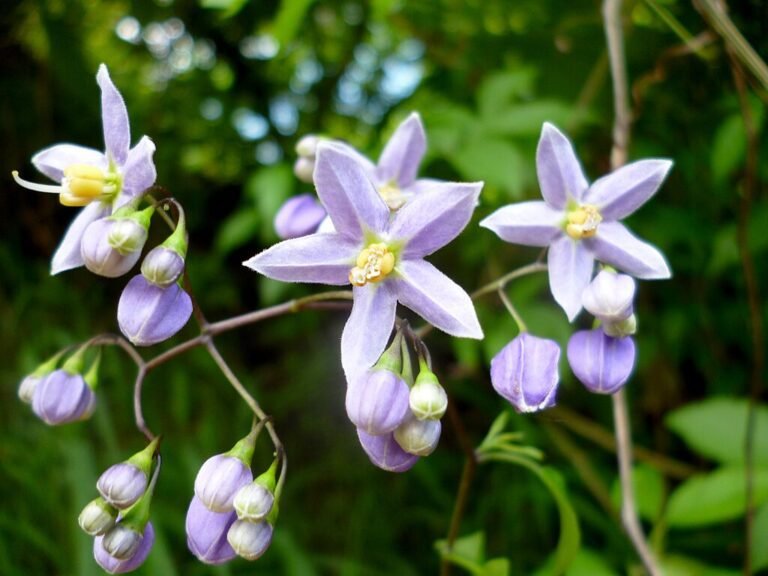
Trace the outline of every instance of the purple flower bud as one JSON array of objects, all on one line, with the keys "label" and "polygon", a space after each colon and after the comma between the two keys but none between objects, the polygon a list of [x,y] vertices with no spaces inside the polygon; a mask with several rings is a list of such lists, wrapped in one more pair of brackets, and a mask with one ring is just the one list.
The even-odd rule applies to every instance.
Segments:
[{"label": "purple flower bud", "polygon": [[282,239],[287,239],[305,236],[316,232],[320,224],[326,216],[326,211],[312,194],[302,194],[288,199],[281,207],[275,217],[274,224],[277,235]]},{"label": "purple flower bud", "polygon": [[570,366],[576,376],[592,393],[613,394],[625,385],[633,370],[636,352],[634,343],[631,337],[615,338],[606,335],[600,328],[589,331],[579,331],[572,335],[568,344],[567,355]]},{"label": "purple flower bud", "polygon": [[107,277],[118,277],[128,272],[136,263],[140,257],[142,248],[147,238],[147,230],[134,220],[130,219],[115,220],[104,218],[95,221],[88,225],[83,234],[81,242],[81,255],[87,268],[93,273]]},{"label": "purple flower bud", "polygon": [[202,562],[209,564],[221,564],[234,558],[236,554],[227,540],[227,532],[237,518],[235,511],[220,513],[211,511],[195,496],[192,500],[187,513],[186,522],[187,545],[190,551]]},{"label": "purple flower bud", "polygon": [[111,574],[120,574],[130,572],[140,567],[146,559],[154,543],[155,537],[154,529],[151,522],[147,522],[141,541],[131,557],[124,559],[119,559],[109,554],[104,547],[103,543],[105,536],[97,536],[94,541],[93,553],[96,561],[102,569]]},{"label": "purple flower bud", "polygon": [[346,396],[346,410],[351,421],[360,429],[371,435],[380,435],[392,432],[402,423],[409,410],[409,389],[406,383],[396,374],[389,370],[373,369],[367,371],[355,381],[351,381],[348,386]]},{"label": "purple flower bud", "polygon": [[177,284],[173,284],[166,288],[161,288],[150,283],[140,274],[130,280],[123,291],[119,300],[117,316],[121,332],[136,346],[147,346],[161,342],[175,335],[188,321],[192,312],[192,302],[188,294]]},{"label": "purple flower bud", "polygon": [[28,404],[31,404],[34,396],[34,392],[38,384],[42,381],[44,377],[32,375],[27,375],[21,382],[18,389],[18,395],[21,401]]},{"label": "purple flower bud", "polygon": [[555,402],[555,396],[559,380],[558,367],[560,348],[554,341],[533,336],[523,331],[508,344],[491,360],[491,378],[494,389],[512,404],[518,412],[533,412],[553,406]]},{"label": "purple flower bud", "polygon": [[253,481],[252,471],[243,461],[236,457],[222,454],[218,454],[208,459],[201,467],[196,477],[194,486],[195,494],[206,507],[215,512],[229,512],[233,510],[233,503],[235,495],[242,487]]},{"label": "purple flower bud", "polygon": [[119,560],[126,560],[132,557],[138,550],[143,538],[143,534],[134,527],[119,522],[106,532],[103,537],[102,546],[109,555]]},{"label": "purple flower bud", "polygon": [[635,291],[635,282],[633,278],[627,275],[604,270],[596,276],[582,294],[582,304],[587,311],[604,322],[615,322],[625,320],[632,314]]},{"label": "purple flower bud", "polygon": [[396,441],[392,433],[376,436],[368,434],[362,430],[358,429],[357,431],[360,442],[364,450],[373,464],[382,469],[387,471],[400,473],[408,470],[413,467],[420,457],[406,452],[405,452]]},{"label": "purple flower bud", "polygon": [[235,509],[240,520],[246,520],[250,522],[258,522],[265,519],[272,509],[274,502],[274,494],[265,486],[255,481],[240,488],[235,495],[233,503]]},{"label": "purple flower bud", "polygon": [[94,536],[103,534],[115,525],[118,512],[115,508],[106,503],[103,498],[100,497],[93,500],[85,506],[78,518],[78,522],[82,530],[88,534]]},{"label": "purple flower bud", "polygon": [[95,394],[85,381],[81,374],[72,374],[62,369],[57,369],[42,379],[35,388],[32,404],[32,408],[36,415],[49,425],[57,425],[87,419],[93,412],[95,405]]},{"label": "purple flower bud", "polygon": [[110,467],[100,476],[97,482],[97,489],[106,502],[119,509],[126,509],[140,499],[147,489],[148,479],[144,471],[129,462],[121,462]]},{"label": "purple flower bud", "polygon": [[420,456],[428,456],[435,450],[439,442],[441,431],[441,424],[440,420],[430,419],[421,420],[410,414],[409,416],[394,432],[394,437],[399,446],[408,453]]},{"label": "purple flower bud", "polygon": [[227,534],[227,540],[236,553],[243,558],[252,561],[257,559],[264,554],[272,542],[273,528],[271,524],[267,521],[257,522],[253,522],[242,520],[237,520],[230,528]]},{"label": "purple flower bud", "polygon": [[161,288],[165,288],[176,282],[184,271],[185,263],[181,255],[175,250],[161,245],[154,248],[145,256],[141,266],[141,273],[149,282]]}]

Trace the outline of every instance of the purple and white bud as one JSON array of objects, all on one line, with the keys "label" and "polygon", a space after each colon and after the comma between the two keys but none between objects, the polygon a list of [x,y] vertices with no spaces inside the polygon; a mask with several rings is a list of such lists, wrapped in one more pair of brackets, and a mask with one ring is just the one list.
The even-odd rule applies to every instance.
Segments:
[{"label": "purple and white bud", "polygon": [[320,224],[326,218],[326,211],[312,194],[302,194],[288,199],[281,207],[275,216],[274,225],[277,235],[282,239],[287,239],[305,236],[316,232]]},{"label": "purple and white bud", "polygon": [[143,534],[137,530],[134,526],[126,525],[119,522],[106,532],[103,537],[102,546],[109,555],[119,560],[126,560],[132,557],[138,550],[143,538]]},{"label": "purple and white bud", "polygon": [[44,377],[32,375],[27,375],[21,382],[18,389],[18,396],[21,401],[27,404],[31,404],[33,400],[35,390],[38,384],[42,381]]},{"label": "purple and white bud", "polygon": [[98,497],[87,504],[78,517],[78,522],[82,530],[91,536],[95,536],[103,534],[109,530],[115,525],[118,512],[115,508],[111,506],[100,497]]},{"label": "purple and white bud", "polygon": [[491,360],[491,379],[494,389],[512,404],[518,412],[527,413],[549,408],[555,404],[555,395],[559,381],[558,366],[560,351],[558,344],[552,340],[532,336],[526,332],[522,332],[508,344]]},{"label": "purple and white bud", "polygon": [[375,436],[367,434],[365,431],[358,429],[357,432],[361,445],[373,464],[386,471],[400,473],[407,471],[414,466],[420,457],[404,451],[396,441],[393,433]]},{"label": "purple and white bud", "polygon": [[428,419],[420,420],[411,414],[394,432],[394,437],[396,441],[403,450],[411,454],[419,456],[428,456],[435,450],[439,442],[441,431],[441,424],[440,420]]},{"label": "purple and white bud", "polygon": [[118,305],[117,317],[121,332],[136,346],[147,346],[161,342],[173,336],[187,324],[192,312],[192,302],[188,294],[175,283],[163,289],[149,282],[141,275],[136,275],[129,281],[122,293]]},{"label": "purple and white bud", "polygon": [[312,183],[315,165],[315,158],[299,157],[295,162],[293,167],[294,173],[298,180],[305,183]]},{"label": "purple and white bud", "polygon": [[87,419],[93,412],[95,405],[95,394],[80,373],[72,374],[62,369],[57,369],[42,379],[35,388],[32,403],[32,409],[37,416],[49,425],[57,425]]},{"label": "purple and white bud", "polygon": [[605,334],[601,328],[589,331],[579,331],[572,335],[568,344],[567,355],[570,366],[575,375],[591,392],[605,394],[613,394],[625,385],[633,371],[636,353],[635,345],[631,337],[619,338],[614,338]]},{"label": "purple and white bud", "polygon": [[147,281],[161,288],[165,288],[176,282],[184,272],[185,266],[184,258],[175,250],[161,245],[154,248],[147,254],[142,262],[141,269],[141,273]]},{"label": "purple and white bud", "polygon": [[235,495],[233,502],[234,507],[239,520],[246,520],[250,522],[258,522],[264,520],[271,511],[274,504],[274,493],[256,480],[240,488]]},{"label": "purple and white bud", "polygon": [[623,320],[613,321],[604,321],[602,325],[603,331],[609,336],[615,338],[621,338],[633,335],[637,332],[637,322],[635,314],[631,314],[629,317]]},{"label": "purple and white bud", "polygon": [[147,238],[147,230],[134,220],[130,219],[115,220],[107,218],[103,218],[95,221],[88,225],[83,234],[81,242],[81,255],[88,270],[96,274],[107,277],[118,277],[128,272],[139,260],[142,248]]},{"label": "purple and white bud", "polygon": [[151,522],[148,522],[145,527],[143,535],[138,546],[130,557],[124,559],[120,559],[110,555],[105,548],[103,544],[105,536],[97,536],[94,541],[93,553],[96,561],[102,569],[111,574],[120,574],[130,572],[140,567],[144,562],[148,556],[154,543],[155,537],[154,529]]},{"label": "purple and white bud", "polygon": [[237,520],[230,528],[227,534],[227,539],[230,545],[239,556],[247,560],[253,561],[261,557],[271,544],[273,532],[273,527],[268,521],[254,522],[242,520]]},{"label": "purple and white bud", "polygon": [[627,275],[605,270],[601,270],[584,291],[582,297],[582,304],[587,311],[605,323],[611,323],[625,320],[633,313],[633,302],[635,294],[635,282],[633,278]]},{"label": "purple and white bud", "polygon": [[381,369],[372,369],[367,371],[354,381],[349,383],[346,395],[346,410],[349,417],[356,427],[371,435],[380,435],[392,432],[403,422],[409,410],[409,387],[397,374],[389,370]]},{"label": "purple and white bud", "polygon": [[412,414],[419,420],[440,420],[446,412],[448,404],[448,398],[444,389],[431,371],[422,370],[419,374],[414,385],[409,394],[409,403]]},{"label": "purple and white bud", "polygon": [[314,159],[316,155],[318,144],[324,139],[312,134],[303,137],[298,141],[295,148],[296,152],[299,157]]},{"label": "purple and white bud", "polygon": [[240,458],[223,454],[218,454],[208,459],[201,467],[196,477],[194,486],[195,496],[209,509],[216,512],[231,512],[234,508],[234,496],[240,489],[253,481],[251,469]]},{"label": "purple and white bud", "polygon": [[227,540],[227,532],[238,517],[234,511],[221,513],[210,511],[195,495],[191,502],[187,513],[185,528],[187,536],[187,544],[190,551],[202,562],[209,564],[220,564],[228,561],[237,556]]},{"label": "purple and white bud", "polygon": [[146,473],[138,467],[128,462],[121,462],[110,467],[100,476],[97,482],[97,489],[106,502],[119,509],[124,509],[129,507],[141,498],[147,489],[148,483],[148,478]]}]

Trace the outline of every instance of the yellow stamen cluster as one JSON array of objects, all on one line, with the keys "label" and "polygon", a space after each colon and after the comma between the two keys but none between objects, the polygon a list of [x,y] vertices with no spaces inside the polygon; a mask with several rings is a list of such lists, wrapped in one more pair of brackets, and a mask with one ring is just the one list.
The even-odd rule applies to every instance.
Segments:
[{"label": "yellow stamen cluster", "polygon": [[572,210],[567,213],[566,233],[572,238],[577,240],[580,239],[593,237],[596,233],[598,226],[603,219],[597,207],[590,205],[582,205],[577,208]]},{"label": "yellow stamen cluster", "polygon": [[402,207],[406,202],[406,198],[395,181],[390,181],[378,187],[379,194],[385,202],[391,211],[396,211]]},{"label": "yellow stamen cluster", "polygon": [[99,197],[113,193],[116,189],[114,184],[108,182],[108,178],[100,168],[93,166],[81,164],[74,164],[67,167],[64,171],[64,178],[62,182],[62,190],[59,197],[60,203],[66,206],[85,206]]},{"label": "yellow stamen cluster", "polygon": [[370,282],[378,282],[391,273],[394,268],[395,262],[395,256],[384,243],[376,243],[368,246],[360,252],[356,261],[356,265],[350,270],[349,277],[350,283],[356,286],[363,286]]}]

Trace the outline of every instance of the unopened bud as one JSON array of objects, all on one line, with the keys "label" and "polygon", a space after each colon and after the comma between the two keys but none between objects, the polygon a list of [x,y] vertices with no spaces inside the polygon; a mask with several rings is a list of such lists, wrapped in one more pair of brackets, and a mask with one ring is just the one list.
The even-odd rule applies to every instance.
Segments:
[{"label": "unopened bud", "polygon": [[113,506],[120,509],[126,509],[140,499],[147,489],[148,481],[148,475],[136,466],[128,462],[121,462],[110,467],[100,476],[97,482],[97,488],[102,497]]},{"label": "unopened bud", "polygon": [[315,165],[314,159],[303,157],[299,157],[294,164],[294,173],[299,180],[306,183],[312,183]]},{"label": "unopened bud", "polygon": [[119,560],[125,560],[132,557],[137,551],[142,541],[143,535],[134,527],[120,523],[118,523],[105,533],[102,545],[105,551],[111,556]]},{"label": "unopened bud", "polygon": [[117,510],[111,506],[102,498],[98,497],[86,505],[78,517],[78,522],[82,530],[88,534],[94,536],[103,534],[114,526],[117,516]]},{"label": "unopened bud", "polygon": [[635,282],[633,278],[627,275],[603,269],[592,281],[584,291],[582,297],[583,307],[594,316],[605,322],[617,322],[627,319],[632,313],[635,290]]},{"label": "unopened bud", "polygon": [[18,389],[18,396],[22,402],[29,404],[32,403],[35,390],[37,386],[44,378],[33,375],[27,375],[21,382]]},{"label": "unopened bud", "polygon": [[155,246],[145,257],[141,266],[141,273],[149,282],[159,287],[163,288],[167,287],[176,282],[184,271],[185,263],[181,255],[173,249],[162,246]]},{"label": "unopened bud", "polygon": [[233,504],[239,519],[253,522],[257,522],[265,519],[269,515],[273,508],[275,501],[274,493],[275,485],[274,471],[276,467],[274,464],[268,471],[261,475],[251,483],[244,486],[235,494]]},{"label": "unopened bud", "polygon": [[[142,247],[147,237],[147,231],[131,220],[117,221],[106,218],[93,221],[84,231],[80,246],[82,257],[86,267],[93,273],[107,277],[118,277],[128,272],[136,263],[140,257]],[[129,251],[128,247],[134,248]]]},{"label": "unopened bud", "polygon": [[637,330],[637,322],[635,314],[631,314],[629,317],[623,320],[613,322],[609,321],[605,321],[602,325],[603,331],[609,336],[616,338],[621,338],[633,335]]},{"label": "unopened bud", "polygon": [[269,522],[265,521],[255,523],[244,520],[237,520],[232,524],[227,534],[227,539],[230,545],[238,555],[247,560],[255,560],[262,556],[271,544],[273,532],[273,527]]},{"label": "unopened bud", "polygon": [[605,394],[613,394],[625,385],[634,368],[636,350],[632,337],[618,338],[613,338],[605,334],[601,328],[593,330],[577,332],[571,336],[568,344],[567,353],[568,361],[574,374],[591,392]]},{"label": "unopened bud", "polygon": [[435,450],[438,444],[441,433],[441,422],[438,420],[420,420],[414,417],[409,417],[394,431],[394,438],[403,450],[411,454],[422,456],[427,456]]},{"label": "unopened bud", "polygon": [[308,135],[301,138],[297,143],[295,148],[296,152],[300,157],[309,158],[315,158],[318,144],[323,140],[319,137],[314,135]]},{"label": "unopened bud", "polygon": [[427,369],[422,369],[419,374],[413,387],[410,391],[409,402],[411,411],[416,418],[420,420],[430,419],[431,420],[437,420],[441,419],[447,410],[448,402],[447,394],[433,373]]}]

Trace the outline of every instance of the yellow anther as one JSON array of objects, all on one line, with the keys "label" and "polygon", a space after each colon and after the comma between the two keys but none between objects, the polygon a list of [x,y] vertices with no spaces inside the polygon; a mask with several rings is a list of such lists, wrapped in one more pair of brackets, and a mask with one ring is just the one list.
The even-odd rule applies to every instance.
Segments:
[{"label": "yellow anther", "polygon": [[598,226],[602,221],[602,217],[597,207],[590,205],[582,205],[577,208],[568,212],[567,216],[566,233],[571,237],[575,239],[580,239],[593,237],[596,233]]},{"label": "yellow anther", "polygon": [[94,166],[79,164],[75,164],[68,167],[64,170],[64,179],[62,183],[65,190],[60,196],[60,202],[65,205],[70,206],[83,206],[108,192],[110,187],[107,186],[106,177],[102,170]]},{"label": "yellow anther", "polygon": [[370,282],[379,282],[393,271],[395,264],[395,256],[383,242],[370,245],[361,251],[356,260],[355,265],[350,271],[349,276],[350,283],[356,286],[363,286]]},{"label": "yellow anther", "polygon": [[406,202],[406,198],[395,181],[391,181],[384,184],[378,188],[378,192],[390,209],[392,211],[396,211],[402,207]]}]

